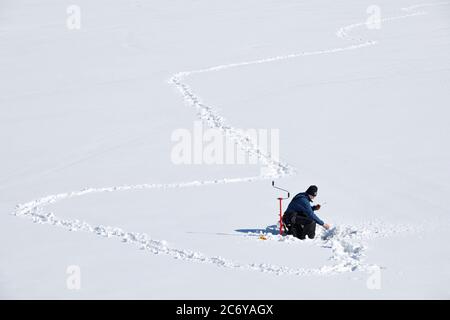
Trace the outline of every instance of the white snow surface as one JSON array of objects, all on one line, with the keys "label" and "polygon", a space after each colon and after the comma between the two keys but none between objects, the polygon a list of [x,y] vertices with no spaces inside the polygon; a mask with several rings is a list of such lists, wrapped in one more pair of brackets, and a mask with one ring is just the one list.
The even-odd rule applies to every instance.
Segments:
[{"label": "white snow surface", "polygon": [[[381,12],[380,29],[368,29],[366,23],[370,2],[351,0],[337,6],[333,1],[137,1],[80,1],[81,30],[66,29],[67,8],[72,1],[4,1],[0,6],[0,87],[0,138],[2,149],[0,180],[1,239],[0,298],[22,298],[189,298],[303,299],[324,298],[450,298],[450,249],[445,232],[449,224],[450,158],[449,148],[450,2],[378,1]],[[196,120],[219,130],[248,154],[257,156],[266,170],[254,165],[176,165],[171,162],[171,133],[178,128],[191,128]],[[326,202],[318,214],[334,227],[327,231],[319,228],[316,239],[301,241],[290,236],[277,235],[277,192],[270,186],[272,179],[295,194],[311,184],[319,185],[318,203]],[[280,128],[281,160],[274,159],[251,142],[241,128]],[[66,269],[73,264],[81,268],[81,289],[68,290]],[[369,285],[374,269],[380,270],[379,287]]]}]

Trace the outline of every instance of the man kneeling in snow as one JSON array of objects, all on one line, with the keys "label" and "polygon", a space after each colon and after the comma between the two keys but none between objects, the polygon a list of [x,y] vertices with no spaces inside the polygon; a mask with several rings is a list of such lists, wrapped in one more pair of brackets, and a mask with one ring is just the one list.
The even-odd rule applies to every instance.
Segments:
[{"label": "man kneeling in snow", "polygon": [[297,194],[290,203],[283,216],[283,222],[287,229],[287,233],[293,235],[298,238],[303,240],[307,236],[312,240],[315,236],[316,223],[328,230],[331,226],[323,222],[314,212],[315,211],[320,209],[320,205],[311,206],[311,203],[316,196],[318,190],[317,186],[311,185],[305,192]]}]

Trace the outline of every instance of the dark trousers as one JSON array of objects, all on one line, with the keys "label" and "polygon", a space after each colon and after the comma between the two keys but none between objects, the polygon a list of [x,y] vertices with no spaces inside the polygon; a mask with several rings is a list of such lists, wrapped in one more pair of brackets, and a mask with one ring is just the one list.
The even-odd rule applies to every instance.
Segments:
[{"label": "dark trousers", "polygon": [[291,234],[299,239],[304,240],[308,235],[308,238],[313,239],[315,236],[316,222],[310,219],[304,214],[295,214],[288,220],[291,220],[291,223],[286,225],[288,229],[288,234]]}]

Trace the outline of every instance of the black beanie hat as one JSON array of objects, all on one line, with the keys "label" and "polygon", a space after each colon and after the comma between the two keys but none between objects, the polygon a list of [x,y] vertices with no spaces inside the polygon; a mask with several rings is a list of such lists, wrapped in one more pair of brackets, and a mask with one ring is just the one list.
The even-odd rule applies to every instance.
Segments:
[{"label": "black beanie hat", "polygon": [[318,191],[318,187],[314,185],[310,185],[306,191],[307,194],[312,196],[316,196]]}]

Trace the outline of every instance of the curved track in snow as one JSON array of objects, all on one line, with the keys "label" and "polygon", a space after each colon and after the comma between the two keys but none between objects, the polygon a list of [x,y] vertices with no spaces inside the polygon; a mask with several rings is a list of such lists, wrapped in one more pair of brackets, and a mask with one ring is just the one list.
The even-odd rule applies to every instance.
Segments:
[{"label": "curved track in snow", "polygon": [[[72,231],[82,231],[92,233],[104,237],[119,239],[155,254],[164,254],[179,259],[195,262],[212,264],[221,267],[249,270],[278,274],[309,275],[326,275],[357,270],[367,270],[371,267],[363,262],[364,252],[366,248],[363,243],[364,239],[381,236],[388,236],[392,233],[415,230],[408,227],[387,229],[374,225],[370,225],[359,227],[341,226],[328,231],[321,230],[318,238],[313,240],[314,244],[331,249],[331,259],[335,263],[318,268],[293,268],[261,263],[244,264],[220,257],[210,257],[198,252],[174,248],[168,245],[166,241],[152,239],[146,234],[125,231],[119,228],[99,225],[93,226],[86,222],[73,219],[62,219],[50,212],[45,212],[44,208],[53,203],[89,194],[109,192],[128,191],[142,189],[169,189],[255,181],[260,180],[281,178],[295,173],[295,168],[286,163],[273,159],[259,149],[252,143],[251,139],[232,126],[216,112],[214,108],[203,103],[200,97],[183,81],[190,75],[217,71],[251,65],[261,64],[315,55],[325,55],[361,49],[376,45],[377,41],[368,41],[350,36],[350,32],[354,29],[366,25],[365,21],[344,26],[337,31],[337,36],[345,40],[352,41],[352,45],[315,51],[303,52],[257,60],[216,66],[198,70],[177,73],[170,78],[169,83],[177,88],[187,104],[195,108],[198,113],[198,117],[212,128],[220,129],[224,135],[234,140],[237,145],[250,155],[255,155],[268,169],[265,173],[258,176],[241,177],[202,181],[198,181],[164,184],[150,184],[128,185],[100,188],[88,188],[81,190],[51,195],[32,201],[17,206],[13,214],[17,216],[31,219],[34,223],[49,224],[65,228]],[[380,23],[422,15],[427,13],[415,10],[426,7],[450,4],[450,2],[441,2],[433,4],[421,4],[401,9],[406,13],[399,16],[381,19]],[[295,241],[292,237],[281,237],[267,232],[268,240],[283,241]]]}]

